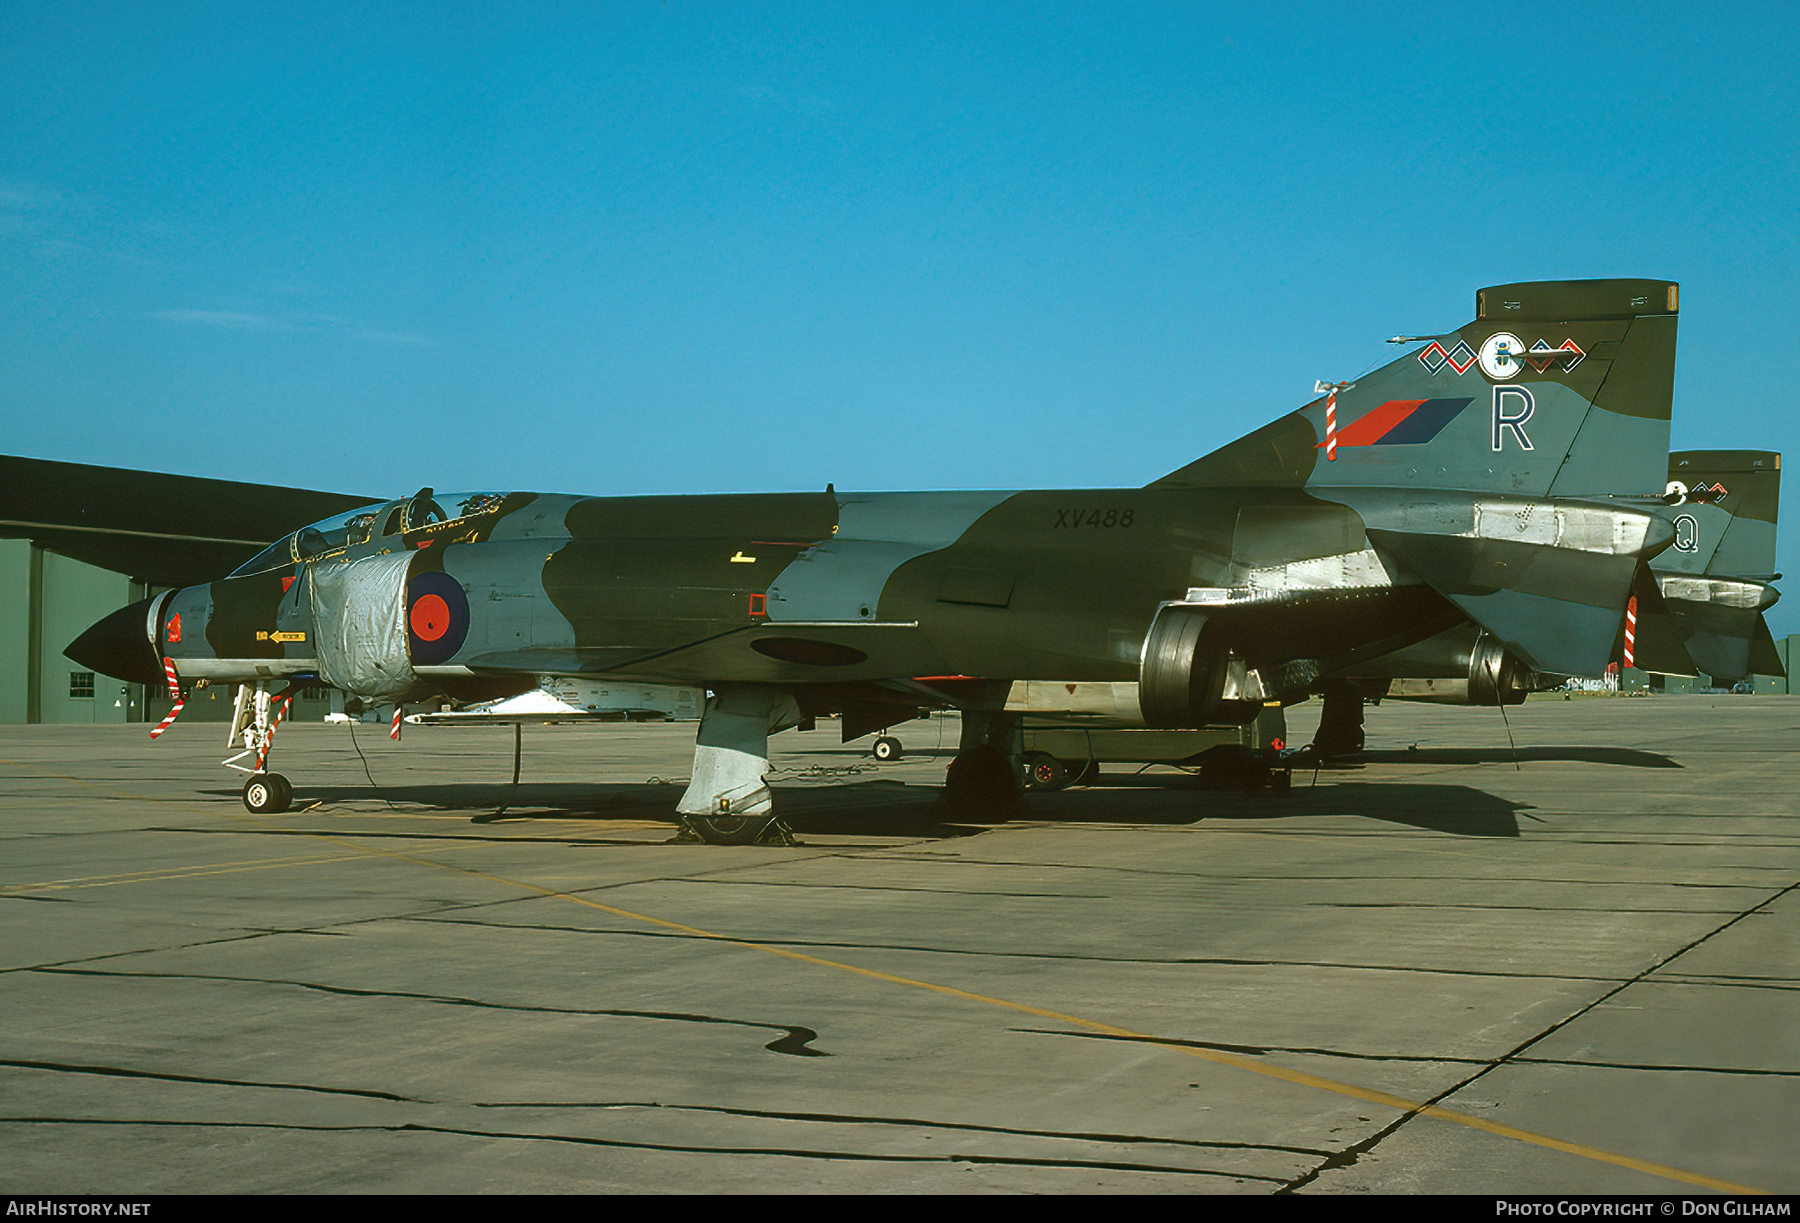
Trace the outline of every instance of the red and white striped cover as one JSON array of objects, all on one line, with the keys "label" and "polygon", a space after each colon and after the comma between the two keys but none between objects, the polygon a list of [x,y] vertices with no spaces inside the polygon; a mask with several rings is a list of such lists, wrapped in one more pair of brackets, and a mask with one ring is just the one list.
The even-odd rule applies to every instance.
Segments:
[{"label": "red and white striped cover", "polygon": [[169,693],[174,699],[174,703],[170,711],[160,723],[150,731],[150,737],[154,739],[161,736],[179,716],[185,704],[185,698],[180,689],[176,668],[173,660],[164,658],[164,668]]}]

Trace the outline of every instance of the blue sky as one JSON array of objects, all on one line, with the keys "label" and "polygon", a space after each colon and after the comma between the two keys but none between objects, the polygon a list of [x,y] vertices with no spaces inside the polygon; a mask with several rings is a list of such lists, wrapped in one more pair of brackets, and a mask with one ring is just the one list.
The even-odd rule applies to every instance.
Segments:
[{"label": "blue sky", "polygon": [[[507,486],[603,493],[839,488],[1139,485],[1310,399],[1314,379],[1351,377],[1394,355],[1384,337],[1461,325],[1481,285],[1540,278],[1642,276],[1683,282],[1675,446],[1800,450],[1792,321],[1800,170],[1800,43],[1793,5],[1303,6],[908,4],[154,5],[8,0],[0,20],[0,452],[363,492]],[[1800,565],[1799,507],[1784,530],[1782,564]],[[1800,631],[1799,596],[1772,615],[1777,632]]]}]

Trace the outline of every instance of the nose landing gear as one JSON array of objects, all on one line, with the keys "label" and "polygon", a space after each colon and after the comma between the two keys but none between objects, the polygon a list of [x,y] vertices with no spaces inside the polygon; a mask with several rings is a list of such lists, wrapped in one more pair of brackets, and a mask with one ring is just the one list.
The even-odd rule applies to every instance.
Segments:
[{"label": "nose landing gear", "polygon": [[[279,695],[271,697],[268,682],[259,680],[252,684],[239,684],[232,727],[227,744],[228,748],[243,743],[243,751],[222,761],[223,765],[249,774],[240,793],[245,809],[256,815],[279,814],[291,809],[293,788],[284,775],[266,771],[267,760],[275,732],[291,707],[293,696],[302,685],[298,682],[289,684]],[[254,757],[254,766],[237,763],[247,757]]]},{"label": "nose landing gear", "polygon": [[283,813],[291,808],[292,788],[286,777],[278,773],[258,773],[251,775],[245,782],[242,792],[242,800],[247,810],[258,815]]}]

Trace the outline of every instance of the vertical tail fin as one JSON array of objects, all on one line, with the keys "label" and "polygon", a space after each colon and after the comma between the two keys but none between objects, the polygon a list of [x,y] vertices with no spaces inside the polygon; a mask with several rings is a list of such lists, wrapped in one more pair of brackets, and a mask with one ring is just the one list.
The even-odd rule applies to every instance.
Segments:
[{"label": "vertical tail fin", "polygon": [[[1780,454],[1756,451],[1685,451],[1669,455],[1670,491],[1688,498],[1672,510],[1674,541],[1649,567],[1670,620],[1692,662],[1716,682],[1731,683],[1781,663],[1767,643],[1773,642],[1762,615],[1780,596],[1773,588],[1780,473]],[[1643,670],[1682,672],[1654,652],[1638,664]]]},{"label": "vertical tail fin", "polygon": [[1759,582],[1772,581],[1776,560],[1776,529],[1779,505],[1781,455],[1775,452],[1698,450],[1670,453],[1667,478],[1687,499],[1674,513],[1675,541],[1652,566],[1660,573],[1697,574]]},{"label": "vertical tail fin", "polygon": [[1291,414],[1155,482],[1153,487],[1261,484],[1448,489],[1539,497],[1643,496],[1660,491],[1664,483],[1673,382],[1678,286],[1658,279],[1519,283],[1479,290],[1475,320],[1442,337],[1414,340],[1420,347],[1367,374],[1349,380]]}]

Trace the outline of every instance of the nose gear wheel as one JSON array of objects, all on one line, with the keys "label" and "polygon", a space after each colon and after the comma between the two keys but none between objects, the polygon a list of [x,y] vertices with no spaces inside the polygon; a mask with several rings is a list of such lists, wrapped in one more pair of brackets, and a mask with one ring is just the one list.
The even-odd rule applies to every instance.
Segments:
[{"label": "nose gear wheel", "polygon": [[284,776],[278,773],[254,773],[247,779],[242,790],[242,800],[247,810],[256,815],[277,814],[290,810],[292,800],[292,786]]}]

